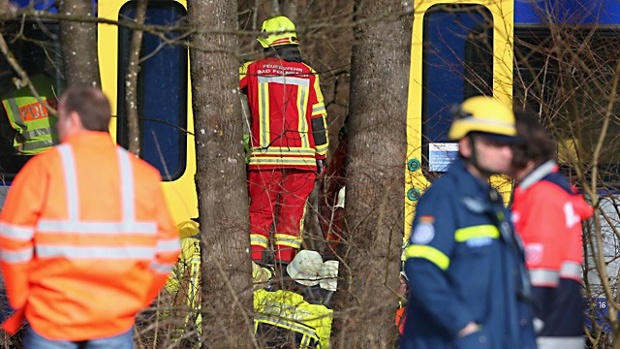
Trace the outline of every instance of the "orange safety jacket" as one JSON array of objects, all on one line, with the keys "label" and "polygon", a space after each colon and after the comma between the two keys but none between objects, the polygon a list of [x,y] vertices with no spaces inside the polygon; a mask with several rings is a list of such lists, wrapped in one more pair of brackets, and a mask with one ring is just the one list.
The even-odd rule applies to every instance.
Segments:
[{"label": "orange safety jacket", "polygon": [[326,113],[318,75],[311,67],[302,62],[290,62],[272,56],[244,64],[240,69],[240,86],[247,94],[251,117],[250,134],[250,150],[248,170],[264,170],[278,168],[294,168],[304,170],[316,170],[316,160],[325,159],[328,148]]},{"label": "orange safety jacket", "polygon": [[35,331],[46,338],[76,341],[115,336],[128,330],[134,325],[136,313],[152,302],[166,281],[179,254],[179,238],[165,202],[160,185],[161,177],[157,170],[113,143],[108,133],[84,131],[70,137],[60,145],[32,158],[19,173],[12,185],[0,217],[0,260],[10,306],[18,310],[2,327],[8,331],[16,331],[24,316]]}]

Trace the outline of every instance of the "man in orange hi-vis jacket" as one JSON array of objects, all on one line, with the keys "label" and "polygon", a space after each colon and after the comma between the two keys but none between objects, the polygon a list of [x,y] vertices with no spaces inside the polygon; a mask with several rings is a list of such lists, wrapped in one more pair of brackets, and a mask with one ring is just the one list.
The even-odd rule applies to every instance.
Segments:
[{"label": "man in orange hi-vis jacket", "polygon": [[160,175],[156,169],[114,144],[107,130],[111,113],[109,101],[100,90],[89,87],[71,87],[61,96],[58,107],[59,119],[57,126],[61,144],[32,158],[15,178],[0,217],[0,262],[10,305],[16,311],[2,326],[6,332],[15,333],[25,319],[28,324],[23,341],[25,349],[66,348],[87,349],[100,348],[133,349],[132,333],[136,314],[144,307],[151,303],[165,283],[179,253],[179,239],[160,188]]},{"label": "man in orange hi-vis jacket", "polygon": [[[313,189],[316,178],[324,175],[326,168],[326,158],[328,147],[326,112],[319,84],[319,76],[311,67],[303,62],[299,49],[295,25],[289,18],[279,15],[267,19],[263,22],[258,40],[265,50],[265,57],[245,64],[240,69],[240,88],[247,95],[249,108],[251,114],[248,165],[248,177],[251,252],[252,260],[260,264],[270,259],[263,255],[270,246],[269,241],[270,230],[275,222],[274,247],[276,265],[283,265],[291,262],[302,243],[302,223],[307,200]],[[280,272],[285,268],[277,268]]]}]

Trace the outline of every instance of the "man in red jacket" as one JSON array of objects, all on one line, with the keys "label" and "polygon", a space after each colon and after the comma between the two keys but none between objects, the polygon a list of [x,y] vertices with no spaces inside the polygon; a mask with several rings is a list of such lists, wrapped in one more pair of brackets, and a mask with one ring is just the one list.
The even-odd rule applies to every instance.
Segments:
[{"label": "man in red jacket", "polygon": [[301,59],[295,27],[292,21],[284,16],[280,15],[265,20],[260,31],[264,34],[257,39],[265,49],[265,57],[245,64],[240,68],[240,88],[247,95],[250,112],[250,153],[248,159],[248,171],[250,206],[251,257],[257,264],[270,260],[264,254],[269,248],[269,235],[275,221],[274,242],[275,261],[278,265],[290,263],[302,242],[302,226],[306,203],[317,177],[324,173],[328,142],[325,107],[317,73]]},{"label": "man in red jacket", "polygon": [[557,148],[554,141],[538,120],[535,114],[527,112],[517,112],[516,117],[516,126],[518,134],[524,141],[515,145],[513,152],[513,176],[518,184],[515,189],[512,210],[516,230],[523,240],[527,266],[531,280],[532,288],[531,297],[534,304],[535,315],[539,321],[539,328],[537,343],[539,349],[561,348],[566,349],[584,349],[583,323],[582,272],[583,252],[582,237],[582,221],[593,215],[593,209],[571,185],[565,176],[558,172],[558,166],[554,160]]},{"label": "man in red jacket", "polygon": [[100,90],[89,87],[72,87],[62,94],[58,107],[58,132],[61,144],[32,158],[15,178],[0,216],[0,263],[10,305],[16,311],[1,327],[13,335],[25,320],[29,323],[23,342],[25,349],[61,348],[74,349],[114,348],[119,349],[133,349],[132,331],[137,313],[152,302],[164,284],[179,254],[179,239],[161,190],[159,171],[116,145],[107,131],[111,113],[109,101]]}]

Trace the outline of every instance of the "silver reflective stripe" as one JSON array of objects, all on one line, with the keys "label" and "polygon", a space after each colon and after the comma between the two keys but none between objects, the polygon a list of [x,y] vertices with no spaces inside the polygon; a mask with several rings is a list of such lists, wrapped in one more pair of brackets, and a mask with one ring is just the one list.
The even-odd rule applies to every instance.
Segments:
[{"label": "silver reflective stripe", "polygon": [[5,249],[0,249],[0,258],[3,262],[14,263],[22,263],[27,262],[31,260],[33,256],[33,251],[32,247],[26,248],[14,251],[9,251]]},{"label": "silver reflective stripe", "polygon": [[250,234],[251,244],[266,244],[268,243],[268,239],[265,237],[261,235],[255,234]]},{"label": "silver reflective stripe", "polygon": [[59,152],[63,166],[66,188],[68,219],[62,220],[41,219],[37,226],[37,231],[42,234],[51,233],[73,233],[119,235],[129,233],[148,235],[156,235],[157,227],[155,222],[136,222],[135,217],[135,198],[132,167],[128,152],[118,147],[117,152],[119,158],[122,210],[123,218],[121,222],[88,222],[79,220],[79,198],[75,160],[72,149],[67,143],[56,147]]},{"label": "silver reflective stripe", "polygon": [[532,286],[543,286],[556,285],[559,281],[559,271],[540,269],[535,270],[530,270],[529,273]]},{"label": "silver reflective stripe", "polygon": [[49,233],[75,233],[115,235],[127,233],[132,233],[144,235],[152,235],[156,233],[156,224],[152,222],[92,222],[53,220],[41,220],[38,225],[37,228],[38,233],[44,234]]},{"label": "silver reflective stripe", "polygon": [[580,279],[582,276],[582,268],[580,263],[565,261],[562,265],[560,272],[560,277],[567,278],[576,279],[574,278]]},{"label": "silver reflective stripe", "polygon": [[135,217],[135,195],[134,191],[135,189],[133,179],[131,162],[129,157],[129,153],[118,146],[117,153],[119,157],[121,190],[123,213],[123,221],[134,221]]},{"label": "silver reflective stripe", "polygon": [[52,129],[48,127],[44,128],[43,128],[27,131],[26,131],[21,135],[26,139],[24,140],[29,140],[33,138],[41,136],[48,135],[52,133]]},{"label": "silver reflective stripe", "polygon": [[275,244],[278,245],[284,245],[294,247],[300,247],[301,245],[302,239],[300,238],[291,237],[289,238],[281,236],[284,234],[277,234],[276,238],[275,239]]},{"label": "silver reflective stripe", "polygon": [[302,148],[309,148],[309,142],[307,132],[308,134],[309,127],[306,120],[306,116],[307,100],[306,100],[308,92],[308,84],[302,86],[299,90],[299,94],[298,117],[298,131],[300,135],[301,139],[301,144]]},{"label": "silver reflective stripe", "polygon": [[525,177],[519,185],[523,190],[527,189],[532,185],[539,181],[547,175],[551,173],[557,164],[553,160],[549,160],[538,167],[533,171]]},{"label": "silver reflective stripe", "polygon": [[537,340],[538,349],[581,349],[585,348],[585,339],[581,336],[577,336],[573,337],[538,337]]},{"label": "silver reflective stripe", "polygon": [[19,112],[19,108],[16,101],[16,98],[12,98],[10,99],[9,100],[9,104],[11,108],[15,122],[20,125],[25,126],[24,122],[23,121]]},{"label": "silver reflective stripe", "polygon": [[33,238],[34,234],[34,228],[32,227],[13,225],[4,222],[0,222],[0,236],[11,239],[22,240],[29,240]]},{"label": "silver reflective stripe", "polygon": [[45,140],[34,142],[27,142],[22,145],[21,150],[23,151],[40,149],[44,148],[48,148],[54,145],[54,141],[51,139],[47,140]]},{"label": "silver reflective stripe", "polygon": [[173,266],[174,265],[162,264],[156,262],[152,262],[150,265],[151,269],[156,270],[154,271],[164,274],[168,274],[172,272]]},{"label": "silver reflective stripe", "polygon": [[268,116],[269,112],[268,107],[269,105],[267,100],[268,94],[268,87],[267,83],[262,83],[259,77],[258,84],[259,88],[260,106],[259,118],[260,126],[260,147],[265,147],[269,145],[269,139]]},{"label": "silver reflective stripe", "polygon": [[326,112],[325,111],[325,107],[322,105],[316,105],[313,107],[312,114],[314,115],[318,114]]},{"label": "silver reflective stripe", "polygon": [[460,120],[466,121],[468,123],[475,124],[492,126],[503,127],[514,129],[514,124],[512,124],[508,122],[498,121],[487,119],[477,119],[472,116],[471,117],[467,117]]},{"label": "silver reflective stripe", "polygon": [[262,155],[273,155],[278,156],[283,153],[299,155],[304,155],[315,156],[315,149],[310,147],[302,148],[278,147],[275,146],[267,148],[256,147],[252,147],[251,152]]},{"label": "silver reflective stripe", "polygon": [[175,238],[174,239],[166,240],[159,240],[157,244],[157,249],[156,247],[157,252],[176,252],[178,251],[180,247],[179,240]]},{"label": "silver reflective stripe", "polygon": [[67,144],[62,144],[56,148],[60,155],[63,167],[65,177],[66,197],[68,213],[68,222],[73,222],[77,223],[79,219],[79,198],[77,184],[77,178],[75,161],[71,147]]},{"label": "silver reflective stripe", "polygon": [[43,244],[37,244],[35,247],[37,256],[47,258],[56,258],[99,259],[136,259],[141,260],[154,258],[155,253],[155,247],[133,246],[110,247],[102,246],[83,246],[65,245]]},{"label": "silver reflective stripe", "polygon": [[287,85],[291,85],[307,87],[309,86],[309,79],[291,77],[287,76],[258,76],[258,83],[277,83]]}]

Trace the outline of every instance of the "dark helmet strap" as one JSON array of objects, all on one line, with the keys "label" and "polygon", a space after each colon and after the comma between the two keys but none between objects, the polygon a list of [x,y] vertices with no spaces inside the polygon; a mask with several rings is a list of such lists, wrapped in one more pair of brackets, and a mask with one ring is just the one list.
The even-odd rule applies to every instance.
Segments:
[{"label": "dark helmet strap", "polygon": [[470,132],[467,136],[470,140],[471,154],[470,158],[467,161],[477,169],[483,176],[488,177],[497,173],[493,172],[488,169],[482,168],[478,162],[478,156],[475,144],[476,143],[474,134]]}]

